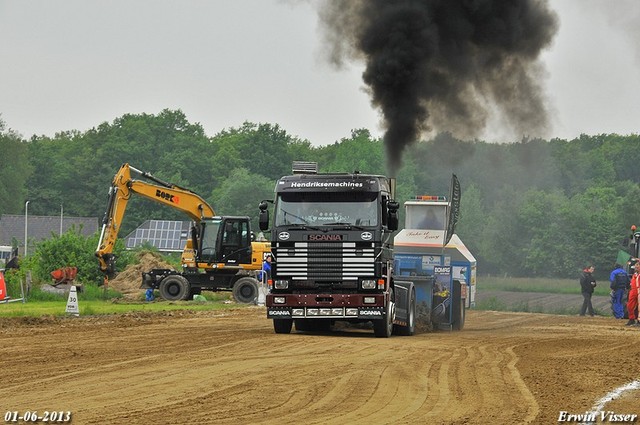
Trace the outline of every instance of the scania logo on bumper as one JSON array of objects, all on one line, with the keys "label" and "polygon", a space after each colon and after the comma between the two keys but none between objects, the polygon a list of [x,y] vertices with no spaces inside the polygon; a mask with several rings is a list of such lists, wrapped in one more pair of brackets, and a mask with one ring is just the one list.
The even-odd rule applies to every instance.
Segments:
[{"label": "scania logo on bumper", "polygon": [[362,310],[358,313],[361,315],[368,316],[381,316],[382,314],[382,312],[377,310]]},{"label": "scania logo on bumper", "polygon": [[269,310],[268,314],[271,316],[290,316],[290,312],[287,310]]},{"label": "scania logo on bumper", "polygon": [[290,236],[290,233],[288,232],[281,232],[278,234],[278,238],[282,240],[288,240]]},{"label": "scania logo on bumper", "polygon": [[362,232],[361,235],[361,239],[367,241],[372,239],[373,237],[372,233],[370,232]]}]

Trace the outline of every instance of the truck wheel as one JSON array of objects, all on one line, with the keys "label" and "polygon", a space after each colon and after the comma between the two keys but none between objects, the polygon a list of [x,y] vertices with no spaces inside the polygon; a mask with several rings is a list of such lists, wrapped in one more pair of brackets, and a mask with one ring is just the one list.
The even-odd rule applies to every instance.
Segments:
[{"label": "truck wheel", "polygon": [[464,326],[465,318],[465,300],[461,298],[461,287],[462,283],[458,281],[453,281],[452,304],[452,326],[453,330],[462,330]]},{"label": "truck wheel", "polygon": [[188,298],[190,291],[190,285],[186,278],[180,275],[169,275],[160,281],[159,291],[162,298],[166,300],[173,301],[185,300]]},{"label": "truck wheel", "polygon": [[409,296],[408,305],[408,311],[407,326],[396,326],[399,335],[409,336],[414,335],[415,331],[416,313],[416,299],[415,290],[413,287]]},{"label": "truck wheel", "polygon": [[374,333],[376,337],[384,338],[388,338],[392,335],[393,327],[393,323],[395,312],[395,301],[393,288],[391,288],[389,295],[389,302],[386,309],[385,314],[385,320],[374,320],[373,323],[374,329]]},{"label": "truck wheel", "polygon": [[255,302],[258,296],[258,283],[256,279],[249,277],[244,277],[237,280],[233,286],[233,296],[236,302],[246,304]]},{"label": "truck wheel", "polygon": [[273,319],[274,331],[278,334],[288,334],[291,332],[293,321],[292,319]]}]

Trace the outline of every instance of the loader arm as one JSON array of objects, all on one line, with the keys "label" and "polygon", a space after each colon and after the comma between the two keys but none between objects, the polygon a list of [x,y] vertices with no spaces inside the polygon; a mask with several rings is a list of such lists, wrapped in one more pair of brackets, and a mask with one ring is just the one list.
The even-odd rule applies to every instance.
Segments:
[{"label": "loader arm", "polygon": [[[137,195],[160,203],[181,211],[197,223],[207,217],[216,216],[213,208],[202,198],[197,194],[189,190],[161,180],[148,173],[140,171],[126,163],[121,166],[116,174],[109,189],[109,197],[106,211],[102,223],[102,227],[97,249],[95,254],[98,259],[100,269],[107,277],[111,277],[115,271],[115,258],[113,251],[128,203],[132,195]],[[132,172],[150,181],[133,179],[131,173]]]}]

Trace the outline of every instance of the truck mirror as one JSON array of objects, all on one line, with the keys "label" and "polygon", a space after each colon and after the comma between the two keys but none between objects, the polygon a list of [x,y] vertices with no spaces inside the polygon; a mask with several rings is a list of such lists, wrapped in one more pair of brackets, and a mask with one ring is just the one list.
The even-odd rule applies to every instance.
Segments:
[{"label": "truck mirror", "polygon": [[269,226],[269,217],[268,206],[267,201],[262,201],[259,205],[259,226],[260,230],[264,231],[268,230]]},{"label": "truck mirror", "polygon": [[395,201],[391,200],[387,202],[388,214],[387,225],[389,230],[394,231],[398,229],[399,220],[398,215],[399,203]]}]

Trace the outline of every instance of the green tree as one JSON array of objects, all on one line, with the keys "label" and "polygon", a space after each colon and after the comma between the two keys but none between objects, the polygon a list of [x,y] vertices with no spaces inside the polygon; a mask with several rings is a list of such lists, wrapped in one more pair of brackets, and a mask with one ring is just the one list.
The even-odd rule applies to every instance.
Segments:
[{"label": "green tree", "polygon": [[82,201],[87,199],[86,193],[82,192],[81,178],[79,178],[77,166],[78,164],[77,153],[80,148],[80,133],[75,132],[58,133],[54,139],[43,136],[39,137],[35,136],[28,142],[30,162],[36,171],[27,182],[28,190],[28,196],[30,200],[29,209],[33,214],[48,215],[59,213],[62,205],[67,214],[85,216],[85,205]]},{"label": "green tree", "polygon": [[22,140],[19,134],[7,128],[0,116],[0,183],[0,214],[16,214],[22,211],[27,194],[26,187],[26,183],[33,171],[33,166],[29,163],[28,148],[27,144]]},{"label": "green tree", "polygon": [[517,220],[520,225],[520,231],[517,236],[526,242],[522,247],[522,271],[525,276],[547,276],[551,277],[571,275],[583,260],[577,256],[575,227],[567,215],[570,210],[570,201],[561,191],[547,192],[536,190],[529,190],[524,194],[517,213]]},{"label": "green tree", "polygon": [[320,169],[326,172],[341,172],[341,173],[358,171],[369,174],[378,174],[382,175],[386,174],[385,165],[383,144],[380,139],[372,139],[369,131],[365,129],[360,129],[356,130],[352,130],[350,137],[341,139],[341,141],[326,147],[321,157]]},{"label": "green tree", "polygon": [[487,218],[486,209],[484,205],[481,190],[474,184],[472,184],[462,191],[460,206],[460,215],[459,220],[456,226],[456,234],[462,239],[465,244],[476,257],[481,253],[480,249],[481,245],[479,240],[478,235],[487,225]]},{"label": "green tree", "polygon": [[211,140],[215,147],[214,162],[217,168],[218,175],[223,179],[229,176],[234,169],[241,167],[255,174],[261,175],[274,180],[283,175],[290,173],[292,160],[301,158],[293,158],[292,153],[300,154],[311,148],[309,142],[300,140],[291,136],[277,125],[265,124],[258,124],[246,122],[239,128],[234,128],[220,132]]},{"label": "green tree", "polygon": [[228,179],[224,181],[222,185],[214,190],[212,196],[219,208],[219,214],[227,216],[232,215],[247,216],[251,217],[251,225],[255,232],[258,228],[258,205],[261,200],[268,199],[273,199],[273,194],[275,185],[275,181],[263,176],[251,173],[247,170],[243,168],[238,168],[232,172]]}]

